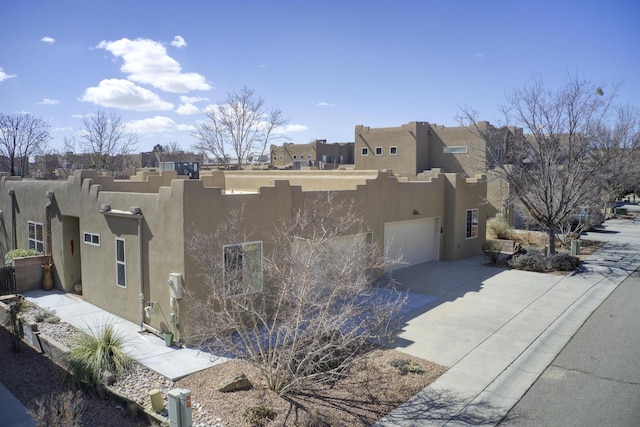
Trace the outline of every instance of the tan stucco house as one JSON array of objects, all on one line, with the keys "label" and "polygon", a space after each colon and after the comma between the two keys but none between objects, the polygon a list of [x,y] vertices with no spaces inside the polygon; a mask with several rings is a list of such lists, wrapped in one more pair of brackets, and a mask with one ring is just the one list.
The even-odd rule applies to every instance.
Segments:
[{"label": "tan stucco house", "polygon": [[279,169],[284,169],[288,168],[297,170],[308,167],[313,167],[325,170],[330,169],[335,169],[343,165],[353,165],[354,161],[354,144],[351,142],[343,142],[329,143],[325,140],[315,140],[306,144],[285,143],[281,146],[271,145],[271,167]]},{"label": "tan stucco house", "polygon": [[[436,170],[427,171],[416,180],[399,179],[391,172],[372,170],[342,171],[203,171],[196,181],[177,176],[175,171],[143,171],[126,181],[98,175],[96,171],[77,170],[66,181],[26,180],[5,175],[0,178],[0,252],[5,253],[12,248],[43,247],[52,255],[55,288],[71,293],[76,283],[81,282],[84,300],[153,331],[172,330],[181,341],[189,342],[189,308],[181,291],[207,292],[198,276],[198,268],[187,250],[187,243],[193,236],[213,233],[218,225],[233,209],[244,207],[243,223],[253,230],[252,242],[220,242],[221,245],[243,245],[247,255],[259,260],[269,248],[261,243],[279,219],[290,217],[307,201],[328,190],[345,200],[354,200],[366,222],[372,241],[384,245],[390,258],[402,257],[407,264],[389,266],[389,270],[434,260],[455,260],[480,254],[485,232],[487,182],[484,175],[469,178]],[[154,305],[156,315],[144,312],[150,302]]]}]

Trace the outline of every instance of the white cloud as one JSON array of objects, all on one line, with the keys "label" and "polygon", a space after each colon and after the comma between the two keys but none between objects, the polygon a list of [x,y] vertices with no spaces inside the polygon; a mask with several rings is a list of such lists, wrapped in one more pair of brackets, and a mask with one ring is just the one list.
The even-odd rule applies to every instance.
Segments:
[{"label": "white cloud", "polygon": [[52,131],[57,132],[69,132],[74,130],[74,128],[72,127],[57,127],[52,129],[54,130]]},{"label": "white cloud", "polygon": [[182,104],[176,109],[176,113],[180,114],[181,115],[188,115],[197,114],[201,112],[201,111],[198,107],[193,104],[189,103],[185,103],[187,104]]},{"label": "white cloud", "polygon": [[45,98],[40,102],[37,104],[42,105],[55,105],[60,103],[60,101],[56,99],[51,99]]},{"label": "white cloud", "polygon": [[142,111],[165,110],[172,110],[174,106],[170,103],[163,100],[156,94],[145,88],[140,87],[129,81],[120,79],[106,79],[101,81],[97,87],[91,87],[87,88],[83,96],[78,100],[85,102],[89,102],[106,107],[110,107],[121,108],[127,110]]},{"label": "white cloud", "polygon": [[274,130],[274,133],[278,134],[282,134],[298,132],[307,131],[308,129],[309,128],[305,125],[295,124],[288,124],[283,127],[278,128]]},{"label": "white cloud", "polygon": [[51,44],[55,43],[55,39],[51,37],[47,36],[45,36],[41,38],[40,41],[43,42],[47,44]]},{"label": "white cloud", "polygon": [[171,43],[171,45],[175,47],[180,49],[181,48],[188,46],[188,45],[185,40],[182,36],[176,35]]},{"label": "white cloud", "polygon": [[209,99],[204,97],[194,97],[184,96],[180,96],[180,101],[183,103],[193,103],[205,101],[209,101]]},{"label": "white cloud", "polygon": [[128,79],[137,83],[148,84],[167,92],[178,93],[184,93],[195,90],[208,90],[212,87],[207,83],[203,75],[196,73],[183,73],[180,64],[166,53],[166,49],[161,43],[147,39],[141,39],[131,40],[125,38],[115,41],[103,41],[96,47],[110,51],[115,56],[124,59],[120,70],[128,75]]},{"label": "white cloud", "polygon": [[127,123],[127,128],[132,131],[142,135],[149,134],[158,134],[177,131],[192,131],[196,128],[192,125],[184,125],[178,124],[170,118],[165,116],[154,116],[156,117],[145,119],[132,121]]},{"label": "white cloud", "polygon": [[473,55],[478,58],[483,58],[484,56],[484,54],[479,52],[477,52]]},{"label": "white cloud", "polygon": [[336,105],[331,103],[329,103],[324,101],[317,103],[317,106],[324,107],[333,107]]},{"label": "white cloud", "polygon": [[0,67],[0,82],[1,82],[8,79],[16,77],[16,75],[15,74],[11,75],[5,73],[2,67]]}]

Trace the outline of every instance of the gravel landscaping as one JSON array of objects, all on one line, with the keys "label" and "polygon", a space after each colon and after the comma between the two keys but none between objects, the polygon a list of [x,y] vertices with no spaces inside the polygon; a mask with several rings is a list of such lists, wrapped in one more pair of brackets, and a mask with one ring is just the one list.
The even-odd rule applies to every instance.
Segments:
[{"label": "gravel landscaping", "polygon": [[[195,373],[175,382],[137,363],[111,387],[116,391],[151,411],[149,391],[156,388],[162,392],[165,404],[167,392],[174,388],[187,388],[192,392],[193,426],[234,427],[248,425],[243,417],[247,407],[262,406],[275,410],[275,418],[267,426],[368,426],[410,398],[446,371],[445,367],[391,350],[378,349],[371,352],[352,368],[349,376],[330,386],[325,386],[284,397],[265,389],[258,370],[243,360],[235,360]],[[23,343],[21,353],[11,353],[8,332],[0,327],[0,352],[3,362],[0,366],[0,381],[20,400],[27,406],[52,393],[61,393],[69,388],[61,381],[63,371],[48,359]],[[127,416],[126,408],[110,399],[104,400],[87,397],[81,425],[94,426],[145,426],[150,424],[140,418],[134,420]],[[63,322],[54,323],[40,322],[38,327],[41,332],[70,347],[77,332],[74,328]],[[238,373],[244,373],[254,385],[252,390],[229,393],[216,392],[217,385]],[[403,358],[424,372],[401,374],[390,362]]]}]

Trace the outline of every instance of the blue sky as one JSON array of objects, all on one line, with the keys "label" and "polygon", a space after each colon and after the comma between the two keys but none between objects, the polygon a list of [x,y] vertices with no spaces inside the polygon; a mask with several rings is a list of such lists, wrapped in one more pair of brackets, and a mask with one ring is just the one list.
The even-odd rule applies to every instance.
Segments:
[{"label": "blue sky", "polygon": [[52,127],[52,147],[62,149],[64,137],[73,137],[81,127],[81,117],[102,107],[115,109],[130,128],[139,134],[138,150],[150,150],[154,144],[176,141],[187,150],[194,142],[190,132],[205,116],[202,109],[225,100],[227,93],[248,86],[266,101],[267,107],[278,107],[291,122],[285,132],[292,142],[305,143],[317,138],[334,142],[353,141],[354,126],[389,127],[417,120],[453,126],[460,107],[467,104],[479,111],[481,119],[499,122],[498,106],[511,91],[528,83],[536,73],[552,86],[560,86],[568,77],[576,75],[605,86],[615,80],[624,82],[617,102],[640,106],[640,4],[637,0],[583,1],[417,1],[335,0],[314,1],[116,0],[100,1],[44,0],[3,1],[0,5],[0,113],[28,112],[44,118]]}]

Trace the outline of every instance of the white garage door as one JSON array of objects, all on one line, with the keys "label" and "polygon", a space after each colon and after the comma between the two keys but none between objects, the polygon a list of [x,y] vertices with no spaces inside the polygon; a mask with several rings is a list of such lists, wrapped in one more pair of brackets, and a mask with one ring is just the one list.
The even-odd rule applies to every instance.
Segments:
[{"label": "white garage door", "polygon": [[385,253],[388,259],[395,260],[399,259],[403,262],[387,266],[386,270],[389,271],[438,259],[439,239],[439,231],[438,233],[439,221],[437,218],[385,223],[384,230]]}]

